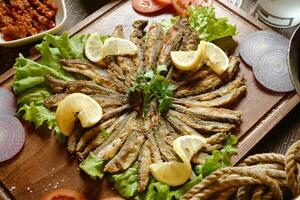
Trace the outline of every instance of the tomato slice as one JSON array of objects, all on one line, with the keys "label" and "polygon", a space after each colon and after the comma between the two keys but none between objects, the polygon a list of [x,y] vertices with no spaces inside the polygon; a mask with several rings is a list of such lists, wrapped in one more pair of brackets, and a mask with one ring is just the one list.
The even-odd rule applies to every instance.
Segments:
[{"label": "tomato slice", "polygon": [[159,4],[166,5],[167,4],[168,5],[172,4],[172,0],[154,0]]},{"label": "tomato slice", "polygon": [[75,191],[68,189],[58,189],[50,192],[40,200],[86,200],[88,199],[81,194]]},{"label": "tomato slice", "polygon": [[134,9],[142,13],[151,13],[162,9],[168,5],[168,4],[159,3],[155,0],[131,0],[132,5]]},{"label": "tomato slice", "polygon": [[188,7],[191,6],[210,6],[212,4],[212,0],[172,0],[172,4],[175,10],[180,14],[186,14],[187,10]]}]

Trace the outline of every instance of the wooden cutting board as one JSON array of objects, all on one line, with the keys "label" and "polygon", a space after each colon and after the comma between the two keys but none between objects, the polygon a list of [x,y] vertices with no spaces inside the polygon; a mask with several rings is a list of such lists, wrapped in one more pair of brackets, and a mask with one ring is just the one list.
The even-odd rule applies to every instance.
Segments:
[{"label": "wooden cutting board", "polygon": [[[0,198],[23,200],[38,200],[44,194],[51,190],[58,188],[69,188],[79,191],[87,196],[91,200],[96,200],[108,196],[113,196],[117,194],[111,191],[111,185],[106,181],[93,181],[79,171],[78,165],[77,161],[68,154],[64,145],[59,143],[46,129],[35,130],[32,124],[24,122],[24,126],[26,130],[26,141],[22,150],[16,157],[9,161],[0,164],[0,185],[4,189],[0,190]],[[232,159],[234,163],[238,162],[249,150],[265,136],[272,127],[277,123],[293,108],[297,105],[300,99],[294,92],[281,94],[269,92],[257,83],[250,68],[241,63],[240,68],[240,75],[244,75],[247,81],[248,94],[236,108],[243,112],[242,123],[238,133],[239,143],[239,154]],[[137,13],[133,10],[129,1],[114,0],[109,3],[83,21],[78,24],[69,31],[70,34],[92,33],[96,32],[110,34],[116,25],[122,24],[128,37],[131,29],[131,24],[134,20],[143,18],[151,20],[159,20],[171,15],[171,13],[153,16],[143,16]],[[236,38],[239,42],[247,33],[262,29],[271,29],[264,25],[237,8],[232,6],[224,0],[215,1],[216,12],[218,16],[224,16],[228,17],[230,22],[236,24],[239,34]],[[0,87],[11,88],[13,72],[15,71],[11,70],[0,76]]]}]

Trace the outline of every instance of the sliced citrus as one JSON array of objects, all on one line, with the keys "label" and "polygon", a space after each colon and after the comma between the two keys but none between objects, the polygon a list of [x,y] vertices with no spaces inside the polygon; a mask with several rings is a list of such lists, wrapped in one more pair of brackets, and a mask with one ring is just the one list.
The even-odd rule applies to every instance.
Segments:
[{"label": "sliced citrus", "polygon": [[132,42],[128,40],[119,38],[112,37],[105,40],[104,44],[105,54],[106,55],[133,55],[137,53],[137,46]]},{"label": "sliced citrus", "polygon": [[178,186],[183,184],[187,181],[191,174],[191,167],[185,163],[173,161],[171,162],[155,163],[150,165],[150,168],[151,172],[155,179],[161,182],[171,186]]},{"label": "sliced citrus", "polygon": [[186,136],[181,136],[175,139],[173,143],[173,148],[180,158],[184,161],[185,161],[184,159],[189,162],[194,154],[196,154],[206,143],[206,141],[204,137],[196,135],[184,135]]},{"label": "sliced citrus", "polygon": [[183,71],[189,71],[201,66],[203,61],[204,50],[203,46],[199,45],[196,51],[171,51],[171,57],[172,61],[176,68]]},{"label": "sliced citrus", "polygon": [[191,135],[187,135],[185,136],[181,136],[175,139],[173,146],[174,150],[183,162],[179,162],[175,161],[151,164],[150,167],[151,172],[155,179],[163,183],[167,184],[171,186],[178,186],[184,184],[188,180],[190,176],[192,171],[190,161],[193,155],[199,151],[206,143],[206,139],[201,136]]},{"label": "sliced citrus", "polygon": [[102,109],[100,105],[96,101],[90,97],[84,94],[80,93],[73,93],[64,98],[59,104],[56,113],[56,118],[58,126],[64,135],[69,136],[72,132],[74,128],[77,117],[80,120],[82,127],[90,127],[96,124],[102,117]]},{"label": "sliced citrus", "polygon": [[92,34],[87,40],[85,46],[85,54],[88,59],[92,62],[98,62],[102,60],[105,56],[104,50],[103,48],[103,44],[100,38],[99,34]]},{"label": "sliced citrus", "polygon": [[226,71],[229,65],[229,59],[225,52],[220,48],[214,44],[209,42],[201,41],[200,44],[203,43],[205,47],[205,54],[206,64],[219,75]]}]

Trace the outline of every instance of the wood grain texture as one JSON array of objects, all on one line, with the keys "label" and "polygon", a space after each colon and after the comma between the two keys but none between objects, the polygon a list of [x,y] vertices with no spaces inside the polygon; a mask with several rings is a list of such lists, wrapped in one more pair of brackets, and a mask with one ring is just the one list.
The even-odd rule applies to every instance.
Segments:
[{"label": "wood grain texture", "polygon": [[[77,162],[73,160],[66,151],[64,146],[60,144],[50,135],[43,128],[35,131],[33,126],[25,123],[27,133],[26,143],[21,153],[14,159],[6,163],[0,164],[0,179],[6,186],[17,200],[28,199],[39,199],[42,194],[57,187],[66,187],[80,191],[86,195],[92,200],[96,200],[101,197],[112,194],[103,193],[108,187],[106,182],[95,182],[79,172],[77,168]],[[249,68],[243,65],[241,73],[246,75],[248,80],[247,85],[250,91],[246,98],[238,108],[244,111],[242,128],[241,132],[245,131],[258,123],[253,118],[265,118],[269,120],[274,124],[290,110],[284,108],[278,116],[274,115],[269,116],[265,116],[265,110],[275,111],[281,108],[282,98],[282,94],[270,94],[262,89],[254,80]],[[272,130],[264,142],[259,144],[253,152],[271,151],[280,152],[284,152],[288,146],[293,140],[300,138],[300,106],[298,106],[282,121]],[[129,25],[132,20],[136,19],[138,15],[134,14],[129,16],[124,14],[131,8],[129,4],[125,5],[119,6],[112,11],[117,15],[109,15],[108,13],[94,22],[92,26],[87,26],[82,32],[92,32],[96,31],[106,33],[110,33],[116,24],[126,24],[125,29],[128,36],[129,30]],[[245,34],[256,29],[254,25],[249,25],[246,21],[240,22],[240,18],[233,16],[229,20],[238,24],[241,35],[237,39],[239,40]],[[83,1],[66,1],[68,6],[69,12],[81,10],[88,15],[89,10]],[[254,105],[259,104],[265,105],[264,109],[258,108],[249,109],[249,105]],[[217,12],[221,15],[232,15],[232,11],[223,13],[219,6]],[[10,89],[11,83],[11,79],[6,81],[1,85]],[[295,105],[299,100],[295,97],[286,100]],[[258,93],[251,93],[257,86],[262,90]],[[256,143],[258,138],[252,138],[250,146]],[[76,25],[78,21],[73,21],[73,24],[68,26]],[[265,129],[271,129],[272,126],[266,126]],[[157,17],[149,17],[153,20]],[[260,99],[256,95],[262,95]],[[244,145],[249,147],[248,142]],[[245,139],[241,135],[240,139]],[[18,159],[18,163],[13,161]],[[268,146],[268,149],[262,148]],[[15,189],[12,188],[17,185]]]}]

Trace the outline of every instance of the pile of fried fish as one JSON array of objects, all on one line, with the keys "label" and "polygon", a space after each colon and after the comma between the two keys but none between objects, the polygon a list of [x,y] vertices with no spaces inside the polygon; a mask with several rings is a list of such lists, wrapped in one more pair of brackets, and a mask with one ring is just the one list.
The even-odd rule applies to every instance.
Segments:
[{"label": "pile of fried fish", "polygon": [[[199,42],[198,34],[189,26],[186,18],[181,18],[165,33],[160,22],[154,22],[148,25],[148,21],[144,20],[135,21],[132,26],[133,30],[130,36],[130,40],[135,43],[138,48],[138,53],[133,56],[124,56],[106,57],[101,65],[96,65],[84,60],[60,60],[66,71],[81,74],[91,80],[62,81],[50,76],[46,77],[53,94],[43,102],[47,108],[55,110],[59,102],[71,93],[78,92],[89,95],[101,105],[104,113],[101,121],[91,128],[85,129],[78,125],[68,138],[67,147],[69,151],[83,160],[92,152],[98,157],[107,161],[104,171],[108,173],[115,173],[124,171],[138,161],[138,191],[142,192],[146,189],[150,175],[149,164],[155,163],[180,160],[173,149],[173,141],[178,137],[184,135],[201,135],[207,138],[207,144],[192,158],[191,162],[197,164],[203,164],[212,151],[221,149],[228,134],[236,132],[241,120],[242,112],[229,109],[236,105],[246,93],[245,81],[243,77],[237,77],[239,66],[239,58],[234,56],[229,57],[230,62],[229,67],[220,77],[205,65],[196,70],[184,72],[173,67],[170,56],[170,52],[176,50],[188,51],[197,49]],[[130,97],[127,92],[129,88],[134,85],[136,76],[141,72],[156,68],[159,65],[169,66],[166,76],[175,86],[174,94],[171,107],[166,113],[160,114],[157,109],[157,101],[153,101],[146,116],[142,117],[140,113],[141,101],[135,97]],[[114,30],[110,37],[124,38],[123,28],[120,24]],[[144,39],[146,26],[149,26],[146,40]]]}]

